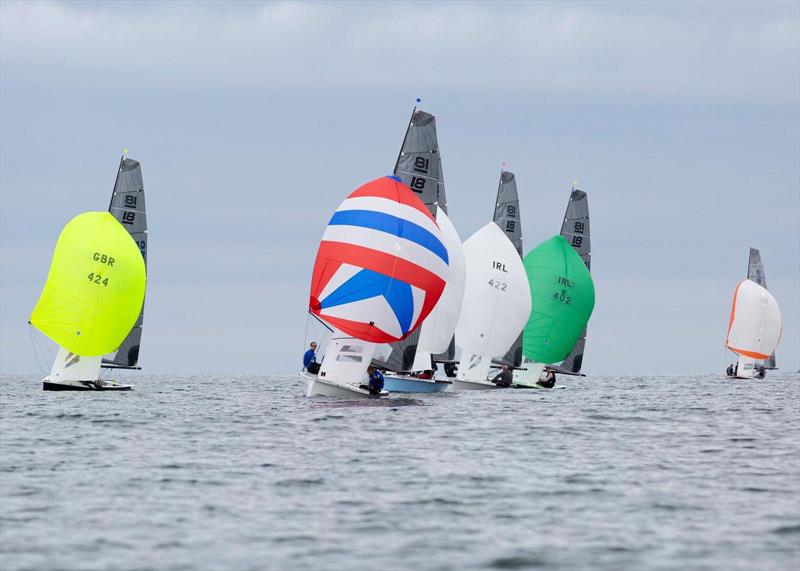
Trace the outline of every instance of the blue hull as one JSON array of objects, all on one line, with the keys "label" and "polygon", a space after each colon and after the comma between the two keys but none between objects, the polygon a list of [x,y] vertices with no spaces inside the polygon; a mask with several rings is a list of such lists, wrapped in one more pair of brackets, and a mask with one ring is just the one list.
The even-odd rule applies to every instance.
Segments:
[{"label": "blue hull", "polygon": [[384,382],[384,389],[392,393],[438,393],[444,391],[451,383],[420,380],[404,377],[397,377],[385,375]]}]

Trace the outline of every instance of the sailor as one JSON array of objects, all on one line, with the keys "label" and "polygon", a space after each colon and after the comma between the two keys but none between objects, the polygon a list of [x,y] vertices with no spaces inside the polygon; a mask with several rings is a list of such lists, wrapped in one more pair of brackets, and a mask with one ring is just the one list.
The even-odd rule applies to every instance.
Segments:
[{"label": "sailor", "polygon": [[448,378],[452,378],[457,376],[457,368],[456,364],[452,362],[447,362],[449,363],[445,363],[444,368],[445,373]]},{"label": "sailor", "polygon": [[384,386],[384,377],[380,370],[370,365],[367,370],[369,379],[369,384],[365,387],[369,390],[370,394],[376,395],[380,394]]},{"label": "sailor", "polygon": [[501,371],[491,380],[499,388],[506,388],[511,386],[513,379],[513,375],[508,366],[503,364]]},{"label": "sailor", "polygon": [[764,379],[766,375],[766,371],[764,367],[764,366],[755,364],[754,368],[756,372],[755,378],[760,379]]},{"label": "sailor", "polygon": [[729,364],[726,371],[728,377],[729,376],[733,376],[734,374],[733,364]]},{"label": "sailor", "polygon": [[310,344],[310,348],[304,353],[303,360],[303,368],[312,374],[316,374],[319,372],[320,366],[316,359],[316,355],[317,343],[313,341]]},{"label": "sailor", "polygon": [[432,379],[434,375],[434,371],[432,370],[424,370],[422,371],[418,371],[412,374],[411,376],[412,376],[419,379],[428,380]]},{"label": "sailor", "polygon": [[546,367],[543,372],[540,378],[537,382],[538,385],[547,388],[553,388],[556,382],[556,378],[555,374],[551,368]]}]

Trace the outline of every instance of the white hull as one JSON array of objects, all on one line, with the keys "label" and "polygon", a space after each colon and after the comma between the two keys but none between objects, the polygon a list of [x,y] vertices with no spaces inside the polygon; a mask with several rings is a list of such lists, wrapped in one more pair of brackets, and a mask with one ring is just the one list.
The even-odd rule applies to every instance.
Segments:
[{"label": "white hull", "polygon": [[487,380],[486,381],[474,380],[453,379],[452,390],[481,390],[494,389],[498,388],[494,383]]},{"label": "white hull", "polygon": [[351,384],[327,380],[321,380],[315,375],[304,372],[300,375],[305,379],[307,386],[306,396],[325,396],[345,398],[376,398],[389,395],[388,391],[382,391],[380,395],[373,395],[368,390],[360,388],[357,384]]}]

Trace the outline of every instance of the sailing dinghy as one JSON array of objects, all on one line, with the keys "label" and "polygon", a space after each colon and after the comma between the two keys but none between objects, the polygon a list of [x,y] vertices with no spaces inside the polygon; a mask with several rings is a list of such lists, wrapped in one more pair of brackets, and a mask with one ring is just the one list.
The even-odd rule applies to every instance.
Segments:
[{"label": "sailing dinghy", "polygon": [[390,345],[391,352],[384,358],[373,358],[373,365],[385,370],[385,388],[391,392],[415,393],[419,392],[432,393],[441,392],[452,383],[448,380],[437,380],[433,374],[434,362],[439,361],[450,349],[463,298],[465,274],[463,247],[458,233],[447,215],[447,204],[437,134],[435,117],[429,113],[414,108],[394,170],[394,175],[410,188],[423,202],[437,222],[449,257],[449,276],[444,291],[434,309],[421,326],[404,339]]},{"label": "sailing dinghy", "polygon": [[725,346],[738,355],[737,363],[728,366],[728,378],[764,378],[766,369],[775,368],[775,350],[780,340],[782,328],[782,320],[779,306],[776,300],[766,288],[766,281],[759,251],[751,247],[748,268],[748,278],[737,285],[734,295]]},{"label": "sailing dinghy", "polygon": [[318,374],[302,373],[307,383],[307,396],[368,397],[372,395],[361,386],[372,359],[387,344],[405,339],[419,327],[439,301],[448,277],[448,254],[438,225],[428,209],[410,188],[394,177],[382,177],[360,187],[350,194],[332,216],[320,243],[312,275],[309,312],[334,329]]},{"label": "sailing dinghy", "polygon": [[144,195],[140,165],[137,161],[122,157],[108,212],[85,212],[72,219],[61,232],[57,242],[46,283],[29,322],[60,346],[50,373],[43,381],[43,390],[130,390],[132,386],[101,378],[101,368],[137,368],[146,282],[146,268],[145,261],[147,241]]},{"label": "sailing dinghy", "polygon": [[[587,194],[573,186],[562,223],[560,235],[576,252],[589,272],[591,268],[591,252],[589,214]],[[545,388],[538,384],[545,365],[556,373],[570,375],[580,375],[585,347],[587,329],[584,327],[572,349],[560,364],[538,362],[525,356],[522,367],[514,371],[514,388]]]},{"label": "sailing dinghy", "polygon": [[[506,354],[520,334],[531,310],[531,292],[519,252],[506,234],[494,220],[479,230],[464,242],[464,251],[466,263],[466,284],[462,309],[456,329],[456,342],[462,349],[458,374],[453,383],[454,390],[476,390],[497,388],[495,384],[488,380],[493,356]],[[501,188],[504,178],[513,179],[513,173],[501,172]]]}]

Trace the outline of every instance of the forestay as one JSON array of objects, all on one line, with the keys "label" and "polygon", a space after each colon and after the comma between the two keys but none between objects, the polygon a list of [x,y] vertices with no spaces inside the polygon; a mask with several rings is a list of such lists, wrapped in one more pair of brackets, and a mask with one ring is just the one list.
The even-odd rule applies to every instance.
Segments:
[{"label": "forestay", "polygon": [[[563,220],[560,234],[577,252],[585,264],[587,269],[591,272],[591,252],[588,198],[586,193],[573,187]],[[587,331],[585,327],[570,353],[561,364],[559,369],[565,372],[574,373],[580,373],[585,349]]]},{"label": "forestay", "polygon": [[[522,236],[522,231],[517,187],[514,173],[507,171],[501,171],[497,194],[495,210],[493,220],[506,235],[511,242],[521,258],[523,249]],[[521,332],[503,357],[497,357],[495,361],[515,367],[519,367],[522,363],[522,356],[523,334]]]},{"label": "forestay", "polygon": [[[126,228],[141,252],[146,268],[147,262],[147,227],[145,197],[140,162],[123,157],[120,163],[109,208],[109,212]],[[135,324],[116,352],[103,359],[103,363],[107,363],[122,367],[133,367],[137,365],[142,334],[144,304]]]},{"label": "forestay", "polygon": [[778,303],[766,288],[748,279],[741,282],[735,289],[725,346],[739,355],[759,360],[767,359],[776,348],[781,337],[782,320]]}]

